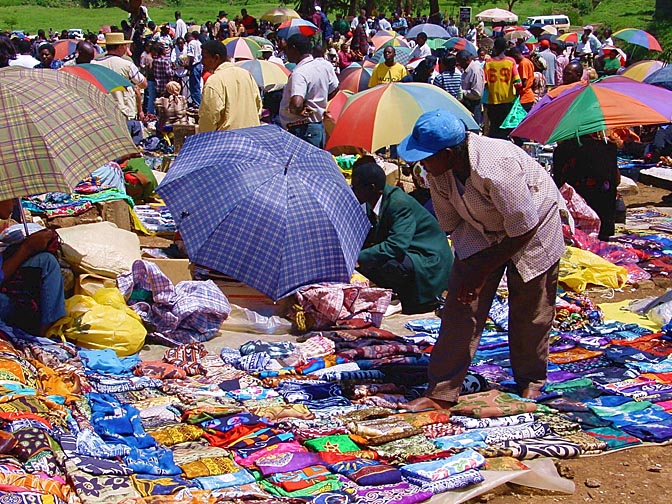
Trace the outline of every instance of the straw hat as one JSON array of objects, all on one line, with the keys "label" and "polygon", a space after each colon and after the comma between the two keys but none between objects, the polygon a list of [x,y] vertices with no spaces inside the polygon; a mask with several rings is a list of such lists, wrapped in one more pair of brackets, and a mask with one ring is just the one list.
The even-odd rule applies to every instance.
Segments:
[{"label": "straw hat", "polygon": [[124,39],[124,33],[105,33],[105,45],[116,45],[131,44],[133,41]]}]

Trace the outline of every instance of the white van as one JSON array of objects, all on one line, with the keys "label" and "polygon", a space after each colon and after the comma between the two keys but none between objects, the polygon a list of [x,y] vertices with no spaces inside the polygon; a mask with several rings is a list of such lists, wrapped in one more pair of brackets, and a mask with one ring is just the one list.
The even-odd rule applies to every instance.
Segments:
[{"label": "white van", "polygon": [[553,25],[557,29],[559,34],[569,31],[570,27],[570,21],[567,15],[560,14],[556,14],[554,15],[534,16],[528,17],[522,27],[528,28],[534,24],[549,25]]}]

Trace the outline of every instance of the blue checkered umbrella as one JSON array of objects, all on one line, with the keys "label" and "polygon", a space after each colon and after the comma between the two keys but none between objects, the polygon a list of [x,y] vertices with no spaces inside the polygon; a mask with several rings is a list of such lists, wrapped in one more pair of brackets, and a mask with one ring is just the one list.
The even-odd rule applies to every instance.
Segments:
[{"label": "blue checkered umbrella", "polygon": [[350,279],[360,250],[370,226],[368,219],[329,153],[315,147],[275,126],[262,126],[253,128],[203,133],[188,138],[167,175],[157,190],[164,199],[176,221],[191,261],[224,273],[253,287],[275,300],[285,297],[305,285],[320,282],[346,282]]}]

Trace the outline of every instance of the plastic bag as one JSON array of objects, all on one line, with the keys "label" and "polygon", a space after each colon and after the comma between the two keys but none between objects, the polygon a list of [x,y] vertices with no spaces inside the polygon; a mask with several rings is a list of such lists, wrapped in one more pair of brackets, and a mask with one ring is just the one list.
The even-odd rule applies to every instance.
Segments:
[{"label": "plastic bag", "polygon": [[131,308],[127,306],[118,288],[100,288],[92,296],[76,295],[65,301],[66,316],[57,321],[48,331],[47,336],[64,338],[84,348],[100,350],[109,348],[114,350],[119,356],[127,356],[137,353],[143,346],[147,332],[140,318]]},{"label": "plastic bag", "polygon": [[623,287],[627,281],[628,273],[624,267],[614,265],[591,252],[568,246],[560,261],[559,282],[563,283],[566,287],[576,292],[583,292],[589,284],[599,286],[609,287],[614,289]]},{"label": "plastic bag", "polygon": [[267,317],[252,310],[232,304],[229,316],[222,326],[223,330],[265,334],[289,334],[293,326],[291,322],[276,315]]},{"label": "plastic bag", "polygon": [[516,98],[511,109],[500,126],[500,128],[506,129],[513,128],[517,127],[527,115],[527,112],[520,103],[520,98],[516,96]]}]

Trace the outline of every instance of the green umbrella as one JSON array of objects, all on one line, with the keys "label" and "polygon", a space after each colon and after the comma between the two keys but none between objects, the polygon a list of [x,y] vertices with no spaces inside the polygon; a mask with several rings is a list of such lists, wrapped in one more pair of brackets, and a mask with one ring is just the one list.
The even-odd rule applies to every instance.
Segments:
[{"label": "green umbrella", "polygon": [[437,50],[445,47],[444,46],[444,45],[447,41],[447,39],[440,38],[436,38],[434,39],[427,39],[426,44],[433,50]]}]

